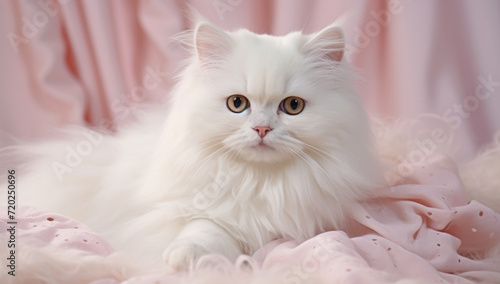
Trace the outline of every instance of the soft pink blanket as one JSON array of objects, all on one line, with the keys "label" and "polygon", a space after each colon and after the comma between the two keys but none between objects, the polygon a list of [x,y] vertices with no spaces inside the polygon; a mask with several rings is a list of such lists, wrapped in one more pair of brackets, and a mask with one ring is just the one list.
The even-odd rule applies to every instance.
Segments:
[{"label": "soft pink blanket", "polygon": [[[181,283],[192,283],[198,275],[203,275],[205,283],[248,283],[252,280],[262,283],[391,283],[404,280],[426,283],[500,283],[500,265],[498,249],[500,242],[500,214],[475,201],[468,202],[460,180],[456,172],[454,163],[445,158],[437,157],[395,186],[379,189],[379,196],[353,208],[354,216],[349,222],[349,231],[332,231],[321,234],[304,242],[277,240],[266,245],[251,256],[242,256],[234,266],[221,259],[220,264],[198,267],[199,273],[153,274],[131,277],[125,283]],[[48,248],[57,251],[74,249],[101,256],[113,255],[114,250],[104,239],[82,224],[60,215],[32,208],[21,207],[17,211],[17,245],[22,251],[24,239],[38,239],[40,248]],[[6,246],[9,225],[4,213],[0,225],[1,246]],[[92,279],[94,284],[121,283],[112,277],[103,275],[103,279]],[[6,256],[0,257],[4,263]],[[4,207],[0,212],[7,212]],[[5,272],[0,279],[5,279]]]}]

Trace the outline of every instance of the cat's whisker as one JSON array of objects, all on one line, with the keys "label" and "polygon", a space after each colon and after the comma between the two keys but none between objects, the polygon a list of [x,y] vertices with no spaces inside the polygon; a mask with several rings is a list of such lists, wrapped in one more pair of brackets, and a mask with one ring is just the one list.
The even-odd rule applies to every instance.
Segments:
[{"label": "cat's whisker", "polygon": [[[319,164],[313,159],[312,159],[305,153],[300,149],[293,147],[288,148],[294,153],[312,168],[313,170],[318,171],[323,181],[327,183],[327,187],[330,188],[336,188],[336,186],[332,183],[330,178],[328,178],[328,174],[323,167]],[[337,195],[341,195],[343,194],[342,190],[336,190],[338,189],[334,190],[335,194],[330,194],[335,200],[340,209],[342,205]],[[339,210],[340,214],[341,214],[342,218],[344,217],[343,210]],[[326,189],[326,192],[330,193],[330,191]]]},{"label": "cat's whisker", "polygon": [[212,139],[207,140],[200,142],[200,145],[208,144],[213,142],[216,141],[222,142],[229,134],[225,133],[224,133],[217,135]]},{"label": "cat's whisker", "polygon": [[327,157],[335,161],[344,167],[348,168],[353,170],[351,166],[350,166],[345,162],[337,157],[334,156],[320,149],[305,142],[301,142],[302,144],[311,150],[325,157]]},{"label": "cat's whisker", "polygon": [[[216,138],[204,141],[199,144],[199,145],[210,144],[212,144],[200,150],[196,155],[199,155],[212,149],[218,146],[223,145],[223,147],[222,147],[201,160],[196,164],[195,163],[194,167],[199,167],[206,162],[207,159],[210,159],[210,156],[215,154],[220,151],[224,148],[223,142],[224,138],[228,136],[227,134],[223,134],[215,136]],[[216,141],[220,141],[217,143],[212,143]]]},{"label": "cat's whisker", "polygon": [[[203,168],[204,169],[205,164],[212,160],[215,157],[225,151],[227,152],[228,151],[227,147],[223,146],[210,154],[201,160],[193,166],[193,168],[197,168],[197,170],[194,174],[194,176],[197,176],[200,172]],[[224,154],[226,153],[222,153],[222,157]],[[223,144],[221,143],[223,142],[219,143],[217,144]],[[203,150],[208,150],[206,149],[205,149]]]},{"label": "cat's whisker", "polygon": [[[210,155],[213,155],[222,150],[220,149],[219,149],[208,156],[200,160],[193,164],[188,160],[178,161],[177,164],[178,167],[183,170],[187,170],[193,167],[197,167],[199,169],[201,164],[203,164],[208,160],[210,159]],[[216,146],[218,145],[212,145],[201,150],[197,153],[193,153],[193,156],[198,156]],[[196,174],[198,173],[197,171]]]}]

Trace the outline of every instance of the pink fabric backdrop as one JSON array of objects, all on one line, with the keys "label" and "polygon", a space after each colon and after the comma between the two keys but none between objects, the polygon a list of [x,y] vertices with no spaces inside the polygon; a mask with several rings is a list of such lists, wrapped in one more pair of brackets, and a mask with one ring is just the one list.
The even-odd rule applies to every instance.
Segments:
[{"label": "pink fabric backdrop", "polygon": [[466,159],[471,158],[480,146],[490,141],[495,130],[500,130],[500,32],[500,1],[449,0],[445,1],[381,0],[377,1],[329,0],[212,0],[208,1],[154,0],[121,1],[117,0],[39,0],[0,0],[0,147],[12,143],[7,132],[24,139],[50,136],[54,128],[69,124],[113,126],[129,118],[129,109],[147,101],[157,101],[166,96],[173,83],[171,78],[176,72],[177,62],[185,55],[181,48],[168,42],[169,37],[187,28],[184,3],[190,3],[207,18],[225,29],[244,27],[262,33],[283,34],[300,29],[310,32],[317,31],[347,12],[352,16],[345,32],[349,42],[347,53],[348,58],[359,70],[365,81],[361,86],[361,94],[371,115],[413,118],[423,113],[432,113],[445,118],[454,126],[453,131],[460,147],[459,158]]}]

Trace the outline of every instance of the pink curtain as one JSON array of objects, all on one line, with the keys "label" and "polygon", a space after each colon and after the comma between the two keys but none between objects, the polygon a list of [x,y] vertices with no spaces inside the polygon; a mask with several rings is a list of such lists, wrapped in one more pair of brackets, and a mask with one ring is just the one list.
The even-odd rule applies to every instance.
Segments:
[{"label": "pink curtain", "polygon": [[441,1],[427,0],[416,1],[406,0],[336,0],[197,0],[186,1],[178,0],[38,0],[0,0],[0,147],[12,143],[11,135],[23,139],[31,139],[51,136],[55,128],[70,124],[114,127],[129,118],[129,110],[147,102],[156,102],[167,96],[173,84],[172,76],[178,71],[177,64],[185,55],[182,49],[169,41],[170,37],[187,28],[186,3],[190,4],[208,19],[225,29],[247,28],[256,32],[282,35],[294,30],[317,31],[346,13],[351,16],[345,32],[349,42],[346,58],[355,65],[363,79],[360,89],[368,110],[372,115],[413,118],[425,113],[433,113],[450,124],[462,159],[470,158],[483,145],[491,140],[495,131],[500,128],[500,1],[445,0]]}]

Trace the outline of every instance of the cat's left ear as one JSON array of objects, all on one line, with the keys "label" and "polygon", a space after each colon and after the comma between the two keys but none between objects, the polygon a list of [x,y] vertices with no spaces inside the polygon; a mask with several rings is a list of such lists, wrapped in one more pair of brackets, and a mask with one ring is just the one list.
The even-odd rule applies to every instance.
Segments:
[{"label": "cat's left ear", "polygon": [[214,25],[208,22],[199,22],[196,26],[194,33],[194,43],[196,52],[198,57],[200,61],[211,61],[224,58],[227,54],[231,52],[233,44],[232,40],[227,33],[220,29]]},{"label": "cat's left ear", "polygon": [[311,37],[304,47],[305,52],[308,53],[326,55],[331,59],[335,61],[341,61],[344,55],[345,45],[344,33],[340,27],[333,25],[323,29],[315,34],[311,35]]}]

